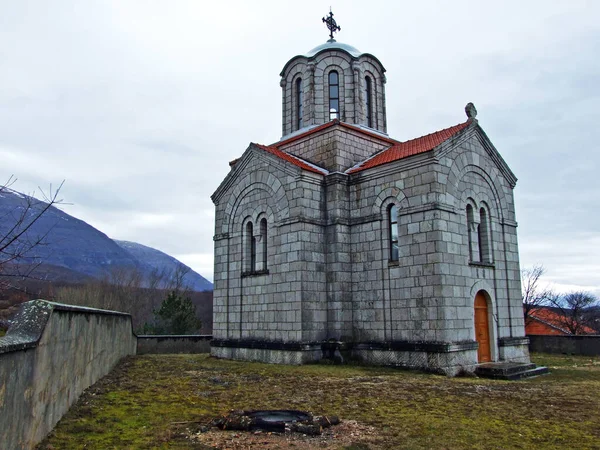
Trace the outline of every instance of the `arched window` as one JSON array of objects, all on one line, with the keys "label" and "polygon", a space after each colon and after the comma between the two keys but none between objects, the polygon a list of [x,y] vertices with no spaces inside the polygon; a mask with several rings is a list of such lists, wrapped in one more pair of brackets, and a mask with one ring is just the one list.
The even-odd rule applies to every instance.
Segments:
[{"label": "arched window", "polygon": [[480,210],[480,222],[478,228],[478,233],[479,253],[481,262],[491,262],[490,233],[489,227],[489,223],[486,210],[482,207]]},{"label": "arched window", "polygon": [[473,208],[471,204],[467,204],[466,208],[467,222],[467,228],[469,256],[469,261],[474,261],[473,246],[473,233],[474,223]]},{"label": "arched window", "polygon": [[256,267],[256,240],[253,234],[253,226],[251,222],[248,222],[246,226],[246,234],[245,238],[246,244],[246,272],[254,272]]},{"label": "arched window", "polygon": [[367,125],[368,127],[372,127],[372,89],[371,78],[367,76],[365,79],[366,81],[366,100],[365,104],[366,110],[366,115]]},{"label": "arched window", "polygon": [[339,77],[337,71],[331,71],[329,74],[329,119],[331,120],[339,118]]},{"label": "arched window", "polygon": [[267,270],[267,222],[264,217],[260,222],[261,248],[262,246],[262,266],[261,270]]},{"label": "arched window", "polygon": [[296,102],[297,124],[297,131],[303,127],[303,98],[302,79],[298,78],[296,81]]},{"label": "arched window", "polygon": [[398,229],[398,209],[396,205],[391,205],[388,210],[389,232],[390,254],[390,261],[399,261]]}]

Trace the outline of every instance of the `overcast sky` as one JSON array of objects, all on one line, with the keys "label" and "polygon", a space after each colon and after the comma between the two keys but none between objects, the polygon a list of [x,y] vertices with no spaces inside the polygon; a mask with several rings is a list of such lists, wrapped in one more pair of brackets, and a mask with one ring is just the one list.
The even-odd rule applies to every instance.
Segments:
[{"label": "overcast sky", "polygon": [[0,182],[16,175],[15,189],[27,192],[64,182],[64,210],[117,239],[135,241],[170,253],[212,281],[214,210],[210,197],[229,170],[228,162],[242,154],[250,142],[269,144],[281,138],[281,97],[279,74],[287,60],[326,41],[329,33],[320,19],[332,8],[341,30],[336,39],[377,56],[386,68],[388,133],[399,141],[416,137],[465,121],[464,105],[471,100],[478,107],[478,121],[519,179],[515,192],[522,268],[541,262],[547,269],[546,280],[560,290],[585,289],[600,294],[600,148],[600,0],[426,1],[225,1],[26,1],[0,0]]}]

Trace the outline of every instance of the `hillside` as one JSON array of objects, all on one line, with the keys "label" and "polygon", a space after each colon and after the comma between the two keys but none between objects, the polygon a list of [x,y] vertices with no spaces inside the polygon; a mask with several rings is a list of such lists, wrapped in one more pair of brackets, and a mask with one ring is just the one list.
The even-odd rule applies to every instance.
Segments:
[{"label": "hillside", "polygon": [[150,267],[159,271],[167,270],[171,276],[178,272],[183,274],[183,283],[190,289],[196,291],[203,291],[212,290],[213,284],[187,266],[171,256],[161,251],[135,242],[115,240],[118,245],[129,253],[139,261],[142,261]]},{"label": "hillside", "polygon": [[[97,279],[110,277],[115,271],[138,271],[145,277],[156,271],[169,274],[177,272],[178,267],[189,268],[177,260],[162,252],[140,244],[125,242],[115,242],[105,234],[83,221],[72,216],[57,208],[52,206],[18,239],[10,246],[9,250],[43,238],[44,245],[39,245],[26,254],[27,258],[18,262],[25,265],[29,264],[44,263],[36,268],[35,277],[51,281],[65,281],[64,277],[68,274],[68,282],[75,282],[78,274],[82,283],[92,277]],[[20,231],[11,229],[22,214],[25,218],[23,225],[27,224],[45,207],[46,203],[9,189],[5,189],[0,192],[0,237],[15,236]],[[190,269],[184,279],[192,290],[212,290],[212,284],[200,275]],[[5,254],[0,254],[0,262],[6,260]]]}]

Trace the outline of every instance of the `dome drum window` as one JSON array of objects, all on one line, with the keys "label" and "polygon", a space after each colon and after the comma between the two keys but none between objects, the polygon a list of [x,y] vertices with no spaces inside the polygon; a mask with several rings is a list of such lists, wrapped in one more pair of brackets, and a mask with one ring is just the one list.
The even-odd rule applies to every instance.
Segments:
[{"label": "dome drum window", "polygon": [[366,118],[367,126],[373,128],[372,111],[372,87],[371,78],[367,76],[365,79],[366,85],[366,99],[365,97]]},{"label": "dome drum window", "polygon": [[340,115],[339,102],[340,104],[339,95],[339,76],[337,71],[331,71],[329,74],[329,120],[339,119]]},{"label": "dome drum window", "polygon": [[303,125],[303,106],[304,98],[302,84],[302,78],[297,78],[295,87],[296,91],[296,114],[297,126],[296,130],[302,129]]}]

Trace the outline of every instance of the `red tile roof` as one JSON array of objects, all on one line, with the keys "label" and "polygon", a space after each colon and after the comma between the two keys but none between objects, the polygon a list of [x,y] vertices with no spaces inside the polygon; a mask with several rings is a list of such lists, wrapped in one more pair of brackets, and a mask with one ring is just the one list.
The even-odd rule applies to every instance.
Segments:
[{"label": "red tile roof", "polygon": [[346,173],[354,173],[374,167],[395,161],[411,156],[429,151],[455,135],[467,127],[472,121],[469,121],[450,127],[428,135],[404,142],[399,142],[387,149],[366,160],[354,167],[346,171]]},{"label": "red tile roof", "polygon": [[260,148],[266,151],[299,167],[305,170],[321,175],[328,174],[327,170],[317,168],[317,166],[312,165],[299,158],[287,153],[283,152],[273,145],[269,146],[258,144],[253,144]]},{"label": "red tile roof", "polygon": [[[565,319],[561,317],[561,313],[546,307],[539,307],[531,310],[529,314],[531,318],[560,331],[563,334],[571,334],[566,328],[564,321]],[[595,330],[585,325],[581,324],[580,327],[580,331],[584,334],[595,334]],[[529,332],[526,326],[526,333],[537,334],[530,328]],[[546,335],[551,333],[542,333]],[[539,329],[535,330],[539,333]]]},{"label": "red tile roof", "polygon": [[[346,171],[348,174],[357,172],[432,150],[467,127],[471,122],[471,120],[410,141],[401,142],[364,129],[358,126],[344,123],[336,119],[279,142],[267,146],[259,144],[254,144],[259,148],[291,163],[296,166],[308,171],[322,175],[327,174],[328,171],[291,154],[281,151],[280,147],[335,125],[339,125],[390,144],[391,146]],[[237,159],[230,162],[230,166],[236,165]]]}]

